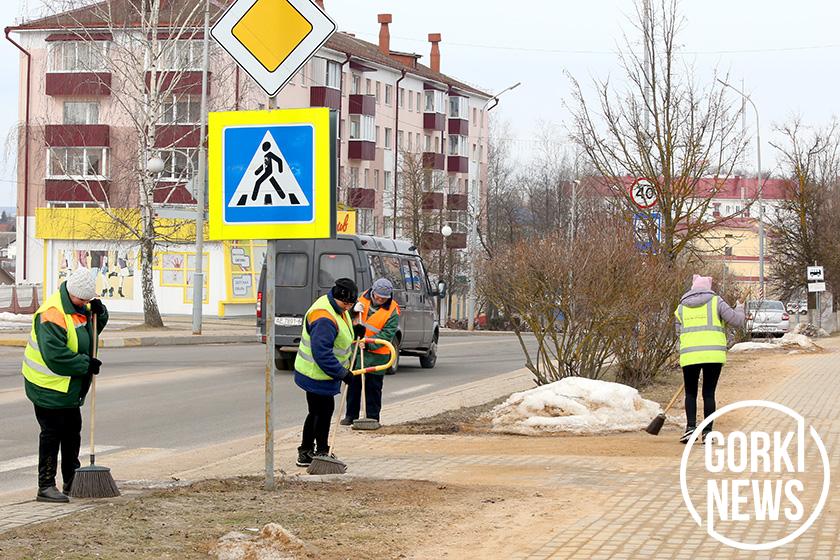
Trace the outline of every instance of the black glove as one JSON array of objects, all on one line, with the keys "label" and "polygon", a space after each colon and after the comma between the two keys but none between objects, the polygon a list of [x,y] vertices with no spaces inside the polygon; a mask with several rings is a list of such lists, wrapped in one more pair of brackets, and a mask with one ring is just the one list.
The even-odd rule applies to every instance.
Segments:
[{"label": "black glove", "polygon": [[356,324],[355,326],[354,324],[354,336],[356,339],[365,338],[366,332],[366,328],[364,325],[360,324]]},{"label": "black glove", "polygon": [[352,382],[354,376],[351,370],[347,369],[345,370],[345,374],[341,379],[341,381],[345,383],[349,386]]},{"label": "black glove", "polygon": [[96,314],[97,316],[101,316],[105,311],[105,307],[103,303],[97,298],[90,301],[90,309],[92,314]]},{"label": "black glove", "polygon": [[90,357],[89,364],[87,372],[88,374],[97,375],[99,374],[102,362],[96,358]]}]

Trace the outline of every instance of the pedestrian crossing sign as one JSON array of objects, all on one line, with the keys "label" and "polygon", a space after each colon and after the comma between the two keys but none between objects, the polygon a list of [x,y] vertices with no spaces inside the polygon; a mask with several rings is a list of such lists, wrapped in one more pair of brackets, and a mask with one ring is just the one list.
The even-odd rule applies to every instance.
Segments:
[{"label": "pedestrian crossing sign", "polygon": [[290,239],[331,237],[335,230],[335,115],[325,108],[261,111],[216,112],[209,115],[209,232],[211,239]]}]

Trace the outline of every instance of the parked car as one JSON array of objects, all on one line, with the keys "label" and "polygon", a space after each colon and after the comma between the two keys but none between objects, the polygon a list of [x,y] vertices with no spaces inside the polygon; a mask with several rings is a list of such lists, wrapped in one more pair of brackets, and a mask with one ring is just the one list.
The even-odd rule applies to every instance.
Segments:
[{"label": "parked car", "polygon": [[762,335],[782,336],[789,331],[789,314],[782,301],[775,300],[748,301],[746,312],[747,312],[747,329],[753,336]]},{"label": "parked car", "polygon": [[[433,368],[436,362],[439,333],[438,307],[440,298],[445,296],[445,284],[432,285],[423,262],[416,248],[410,242],[360,235],[340,235],[333,239],[278,240],[276,244],[275,311],[275,361],[277,369],[292,370],[300,339],[304,314],[314,300],[328,292],[338,278],[346,277],[354,279],[361,291],[368,289],[376,278],[385,276],[394,284],[394,298],[401,308],[400,322],[394,345],[398,352],[398,360],[389,373],[395,373],[399,364],[399,355],[419,357],[422,368]],[[264,310],[265,264],[263,264],[257,300],[257,326],[265,341]]]}]

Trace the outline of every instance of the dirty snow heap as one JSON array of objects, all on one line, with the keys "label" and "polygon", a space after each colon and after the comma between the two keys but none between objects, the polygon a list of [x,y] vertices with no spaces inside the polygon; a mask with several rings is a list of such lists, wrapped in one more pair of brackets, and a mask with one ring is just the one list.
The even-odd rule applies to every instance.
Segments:
[{"label": "dirty snow heap", "polygon": [[493,431],[527,435],[535,435],[547,433],[596,434],[642,430],[660,411],[660,406],[655,402],[643,399],[637,390],[626,385],[577,377],[568,377],[556,382],[512,395],[503,403],[495,407],[491,412]]}]

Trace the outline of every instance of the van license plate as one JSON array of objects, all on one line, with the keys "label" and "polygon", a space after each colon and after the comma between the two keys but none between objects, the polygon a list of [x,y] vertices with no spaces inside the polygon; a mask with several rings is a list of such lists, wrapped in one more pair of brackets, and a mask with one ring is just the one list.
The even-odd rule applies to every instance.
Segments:
[{"label": "van license plate", "polygon": [[301,317],[275,317],[275,325],[283,327],[297,327],[302,326],[302,321],[303,321]]}]

